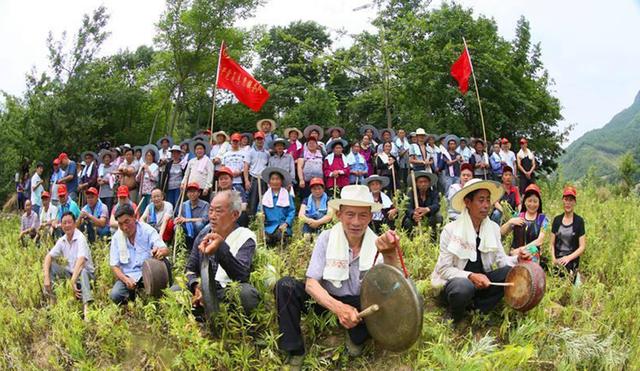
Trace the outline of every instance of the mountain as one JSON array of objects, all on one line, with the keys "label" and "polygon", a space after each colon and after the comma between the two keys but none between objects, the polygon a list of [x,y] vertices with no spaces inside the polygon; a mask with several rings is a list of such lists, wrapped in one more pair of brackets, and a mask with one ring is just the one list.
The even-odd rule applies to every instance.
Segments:
[{"label": "mountain", "polygon": [[629,151],[633,152],[636,159],[640,158],[640,91],[636,96],[632,105],[614,116],[604,127],[587,132],[569,146],[559,160],[561,172],[567,179],[576,180],[584,176],[590,167],[595,165],[596,175],[604,177],[608,177],[617,174],[620,156]]}]

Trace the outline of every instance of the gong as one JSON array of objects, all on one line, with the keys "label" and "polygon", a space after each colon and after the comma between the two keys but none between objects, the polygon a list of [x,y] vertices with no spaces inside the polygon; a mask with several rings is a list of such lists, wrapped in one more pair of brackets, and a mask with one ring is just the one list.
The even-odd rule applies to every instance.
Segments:
[{"label": "gong", "polygon": [[202,254],[200,269],[201,277],[201,290],[203,298],[205,314],[207,320],[212,319],[215,314],[219,311],[219,305],[217,295],[217,289],[214,270],[210,263],[208,256]]},{"label": "gong", "polygon": [[167,266],[164,261],[153,258],[149,258],[143,262],[142,272],[144,288],[146,294],[156,298],[162,297],[162,291],[169,286],[169,274]]},{"label": "gong", "polygon": [[380,264],[373,267],[366,273],[361,286],[361,307],[365,309],[358,315],[365,320],[367,329],[372,338],[384,348],[393,351],[402,351],[411,347],[421,334],[423,321],[423,307],[415,286],[405,277],[400,269],[386,264]]},{"label": "gong", "polygon": [[505,287],[505,301],[509,306],[518,311],[525,312],[535,307],[543,298],[546,286],[546,278],[545,273],[538,263],[530,261],[517,264],[511,269],[507,275],[505,282],[511,285]]}]

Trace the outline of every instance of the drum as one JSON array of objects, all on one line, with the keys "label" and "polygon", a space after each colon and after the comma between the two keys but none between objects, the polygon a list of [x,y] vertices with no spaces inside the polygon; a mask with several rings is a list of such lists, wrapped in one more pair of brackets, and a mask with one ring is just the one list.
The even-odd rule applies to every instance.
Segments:
[{"label": "drum", "polygon": [[538,263],[530,261],[517,264],[511,269],[507,275],[505,282],[512,285],[505,287],[505,301],[509,306],[518,311],[525,312],[535,307],[543,298],[546,286],[546,278],[545,273]]},{"label": "drum", "polygon": [[423,306],[416,289],[412,282],[406,278],[400,269],[386,264],[379,264],[370,269],[364,277],[361,288],[361,308],[365,310],[359,314],[365,321],[368,332],[381,347],[393,351],[402,351],[410,348],[416,341],[421,334],[423,321]]},{"label": "drum", "polygon": [[144,261],[142,269],[142,273],[145,293],[153,297],[158,298],[162,296],[162,291],[169,286],[169,274],[167,266],[164,261],[153,258],[150,258]]}]

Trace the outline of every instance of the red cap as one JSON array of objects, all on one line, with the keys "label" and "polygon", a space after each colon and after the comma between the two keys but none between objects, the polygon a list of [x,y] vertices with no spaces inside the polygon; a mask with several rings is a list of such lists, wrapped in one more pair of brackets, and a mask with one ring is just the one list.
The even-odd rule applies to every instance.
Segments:
[{"label": "red cap", "polygon": [[472,172],[473,174],[473,166],[469,163],[464,163],[461,165],[461,169],[460,171],[468,170]]},{"label": "red cap", "polygon": [[525,188],[525,194],[529,192],[535,192],[540,198],[541,192],[541,191],[539,187],[535,184],[531,184]]},{"label": "red cap", "polygon": [[60,162],[59,158],[55,158],[53,161],[54,166],[55,165],[59,165],[60,163]]},{"label": "red cap", "polygon": [[575,198],[577,197],[577,192],[574,186],[566,186],[563,191],[563,197],[567,196],[571,196]]},{"label": "red cap", "polygon": [[519,142],[520,144],[524,144],[528,143],[527,139],[525,138],[521,138]]},{"label": "red cap", "polygon": [[196,190],[200,190],[200,188],[199,184],[195,182],[192,182],[188,184],[186,188],[188,190],[194,189]]},{"label": "red cap", "polygon": [[254,133],[253,137],[255,138],[253,139],[263,139],[265,138],[265,134],[263,132],[259,131],[255,133]]},{"label": "red cap", "polygon": [[510,141],[506,138],[502,138],[501,141],[502,144],[508,144],[509,142]]},{"label": "red cap", "polygon": [[310,189],[316,185],[321,185],[324,189],[325,185],[323,179],[319,177],[316,177],[312,178],[309,184]]},{"label": "red cap", "polygon": [[96,196],[100,195],[99,194],[98,190],[94,187],[89,187],[85,192],[85,194],[92,194]]},{"label": "red cap", "polygon": [[67,154],[63,152],[64,153],[60,153],[58,157],[59,161],[61,161],[65,159],[68,159],[68,155]]},{"label": "red cap", "polygon": [[41,196],[41,198],[48,198],[50,199],[51,197],[49,192],[48,191],[44,191]]},{"label": "red cap", "polygon": [[242,135],[239,133],[233,133],[231,136],[231,141],[241,141],[242,139]]},{"label": "red cap", "polygon": [[[216,172],[216,176],[218,176],[218,177],[222,174],[226,174],[230,176],[231,177],[233,177],[233,170],[226,166],[221,166]],[[199,190],[199,187],[198,188]]]},{"label": "red cap", "polygon": [[127,186],[123,185],[122,185],[117,188],[117,197],[129,197],[129,190]]},{"label": "red cap", "polygon": [[64,184],[60,184],[58,187],[58,195],[61,196],[66,196],[67,194],[67,186]]}]

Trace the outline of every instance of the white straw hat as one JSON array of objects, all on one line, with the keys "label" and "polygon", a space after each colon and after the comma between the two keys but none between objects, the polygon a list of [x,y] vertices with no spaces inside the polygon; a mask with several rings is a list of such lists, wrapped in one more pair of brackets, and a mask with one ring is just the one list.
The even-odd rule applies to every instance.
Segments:
[{"label": "white straw hat", "polygon": [[338,199],[333,199],[329,201],[328,206],[338,211],[342,205],[348,206],[365,207],[370,207],[372,212],[380,211],[382,208],[382,204],[375,202],[372,195],[367,186],[363,185],[349,185],[342,188],[341,193],[341,197]]}]

